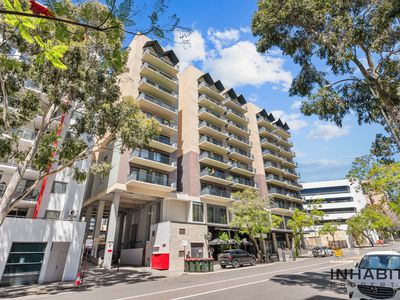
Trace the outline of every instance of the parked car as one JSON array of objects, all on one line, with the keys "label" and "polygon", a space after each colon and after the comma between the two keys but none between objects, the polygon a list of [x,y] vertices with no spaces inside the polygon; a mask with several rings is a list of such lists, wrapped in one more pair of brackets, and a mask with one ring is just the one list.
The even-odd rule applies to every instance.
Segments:
[{"label": "parked car", "polygon": [[235,249],[233,250],[227,250],[222,253],[218,256],[218,261],[222,268],[227,268],[225,267],[229,265],[234,267],[235,268],[239,268],[237,267],[245,265],[249,265],[253,266],[256,265],[256,259],[255,255],[249,253],[243,250],[239,249]]},{"label": "parked car", "polygon": [[314,257],[322,257],[331,256],[333,255],[333,251],[330,249],[326,247],[314,247],[316,248],[312,249],[312,253]]},{"label": "parked car", "polygon": [[400,270],[400,253],[395,251],[374,251],[364,255],[360,262],[355,264],[355,267],[352,272],[353,276],[347,276],[346,285],[347,291],[349,298],[358,300],[365,299],[375,299],[398,300],[400,299],[400,294],[398,291],[400,287],[400,282],[398,278]]}]

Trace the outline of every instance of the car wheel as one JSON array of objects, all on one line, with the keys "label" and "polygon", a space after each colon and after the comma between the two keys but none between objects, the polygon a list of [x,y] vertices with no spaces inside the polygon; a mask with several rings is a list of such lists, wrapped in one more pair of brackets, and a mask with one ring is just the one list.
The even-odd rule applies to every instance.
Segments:
[{"label": "car wheel", "polygon": [[255,266],[256,265],[256,261],[254,258],[250,260],[250,264],[251,266]]},{"label": "car wheel", "polygon": [[240,265],[239,261],[238,260],[234,260],[232,263],[232,265],[234,268],[238,268]]},{"label": "car wheel", "polygon": [[221,268],[225,269],[226,267],[226,265],[221,265]]}]

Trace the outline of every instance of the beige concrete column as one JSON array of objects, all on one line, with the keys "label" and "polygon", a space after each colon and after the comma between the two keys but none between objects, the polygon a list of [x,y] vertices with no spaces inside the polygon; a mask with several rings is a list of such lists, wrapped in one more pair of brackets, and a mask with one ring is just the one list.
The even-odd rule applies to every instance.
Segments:
[{"label": "beige concrete column", "polygon": [[101,224],[103,216],[104,210],[105,202],[106,201],[102,200],[98,202],[96,217],[94,232],[93,239],[93,245],[92,249],[91,256],[97,257],[97,251],[98,247]]},{"label": "beige concrete column", "polygon": [[287,233],[285,233],[285,237],[286,245],[288,249],[291,249],[290,241],[289,236],[289,234]]},{"label": "beige concrete column", "polygon": [[92,217],[93,207],[94,206],[90,206],[86,208],[85,215],[85,220],[86,224],[84,238],[84,242],[87,238],[90,225],[90,221]]},{"label": "beige concrete column", "polygon": [[277,252],[278,250],[278,246],[277,244],[276,233],[274,232],[271,233],[272,239],[272,250],[273,252]]},{"label": "beige concrete column", "polygon": [[120,200],[120,194],[118,193],[114,193],[110,213],[107,229],[107,234],[105,250],[104,259],[103,265],[104,269],[111,269],[112,265],[112,257],[114,250],[114,241],[116,236],[118,212]]}]

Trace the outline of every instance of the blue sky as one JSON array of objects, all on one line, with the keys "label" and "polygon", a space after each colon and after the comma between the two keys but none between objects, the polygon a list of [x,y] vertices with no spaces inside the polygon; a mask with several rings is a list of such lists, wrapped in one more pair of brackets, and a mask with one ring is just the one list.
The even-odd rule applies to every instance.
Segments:
[{"label": "blue sky", "polygon": [[367,153],[376,133],[383,132],[383,128],[378,125],[367,125],[359,126],[353,116],[345,118],[342,129],[325,122],[319,121],[317,117],[307,117],[302,115],[299,110],[300,97],[289,97],[287,90],[292,78],[297,75],[298,67],[292,62],[290,57],[283,56],[277,51],[263,55],[256,52],[254,44],[256,40],[252,35],[250,29],[252,15],[257,8],[256,1],[222,0],[215,1],[206,0],[200,1],[174,0],[169,3],[169,13],[176,13],[181,19],[181,26],[192,28],[193,33],[189,38],[191,46],[187,46],[182,43],[178,35],[172,36],[161,43],[168,48],[173,48],[180,59],[183,67],[190,63],[210,73],[215,80],[220,79],[224,85],[234,87],[237,92],[242,93],[248,101],[253,101],[257,105],[271,111],[277,116],[287,121],[290,126],[297,156],[296,160],[299,164],[299,171],[303,182],[311,181],[340,179],[344,177],[349,169],[354,158]]}]

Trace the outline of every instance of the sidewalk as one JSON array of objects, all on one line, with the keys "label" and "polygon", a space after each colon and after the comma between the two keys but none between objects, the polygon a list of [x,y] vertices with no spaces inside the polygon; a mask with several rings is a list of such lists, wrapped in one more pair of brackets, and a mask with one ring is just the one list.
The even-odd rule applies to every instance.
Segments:
[{"label": "sidewalk", "polygon": [[99,287],[110,286],[118,284],[132,284],[147,281],[156,281],[164,278],[180,276],[183,272],[164,271],[154,270],[148,267],[143,267],[121,266],[117,273],[117,268],[106,270],[98,268],[94,265],[90,263],[89,270],[85,272],[82,285],[76,287],[73,282],[60,282],[48,283],[25,286],[18,286],[4,287],[0,288],[0,298],[14,298],[26,296],[43,295],[53,295],[64,292],[71,291],[84,291]]}]

